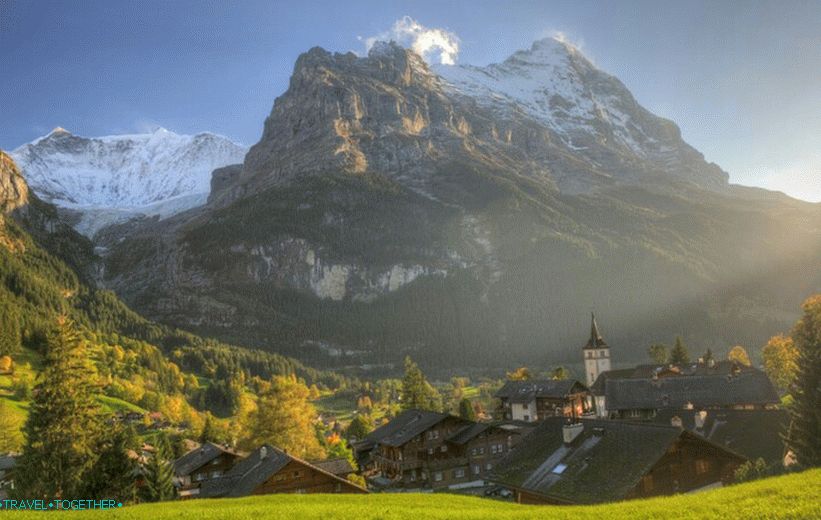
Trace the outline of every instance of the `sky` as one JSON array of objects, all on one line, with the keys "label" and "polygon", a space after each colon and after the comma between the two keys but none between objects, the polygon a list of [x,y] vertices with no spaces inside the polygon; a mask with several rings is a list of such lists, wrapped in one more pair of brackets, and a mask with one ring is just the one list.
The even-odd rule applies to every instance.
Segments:
[{"label": "sky", "polygon": [[78,135],[92,136],[149,131],[159,126],[181,133],[212,131],[248,145],[256,142],[275,98],[286,90],[297,55],[317,45],[332,51],[364,53],[373,40],[394,37],[436,62],[481,65],[499,61],[543,37],[562,34],[600,68],[621,79],[640,103],[653,112],[678,123],[684,139],[730,173],[731,182],[774,189],[811,201],[821,201],[821,1],[806,1],[565,1],[337,1],[136,1],[0,0],[0,148],[13,149],[60,126]]}]

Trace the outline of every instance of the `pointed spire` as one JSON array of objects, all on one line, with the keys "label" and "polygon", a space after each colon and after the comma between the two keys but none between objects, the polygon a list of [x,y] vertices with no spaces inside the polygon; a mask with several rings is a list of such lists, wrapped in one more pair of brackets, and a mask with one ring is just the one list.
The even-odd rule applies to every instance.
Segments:
[{"label": "pointed spire", "polygon": [[585,349],[609,348],[607,344],[604,340],[599,332],[597,324],[594,313],[591,312],[591,334]]}]

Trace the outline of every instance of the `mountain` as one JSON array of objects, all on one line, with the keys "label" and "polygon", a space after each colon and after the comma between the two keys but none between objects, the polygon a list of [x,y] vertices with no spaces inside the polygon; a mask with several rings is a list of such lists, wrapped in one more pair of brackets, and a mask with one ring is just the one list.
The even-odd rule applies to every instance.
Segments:
[{"label": "mountain", "polygon": [[[220,415],[229,415],[240,392],[255,392],[238,381],[252,375],[268,379],[274,375],[297,374],[307,382],[335,388],[348,380],[338,374],[318,371],[279,355],[249,350],[198,337],[186,332],[148,321],[127,308],[113,293],[95,288],[87,267],[95,265],[91,242],[62,221],[55,207],[30,192],[23,176],[10,156],[0,150],[0,327],[7,341],[9,329],[19,344],[10,346],[5,340],[0,348],[0,356],[11,355],[21,373],[30,374],[38,359],[44,353],[45,339],[59,316],[67,316],[74,322],[98,377],[95,386],[101,395],[101,402],[108,408],[131,410],[138,406],[153,411],[161,411],[175,423],[187,422],[196,429],[202,426],[202,411],[208,410]],[[0,400],[13,399],[15,409],[27,409],[26,398],[10,397],[9,392],[2,391]],[[221,382],[212,381],[216,372]]]},{"label": "mountain", "polygon": [[149,134],[123,135],[89,138],[76,136],[61,128],[57,128],[49,134],[11,152],[35,193],[44,200],[80,216],[76,228],[89,236],[107,224],[143,215],[157,215],[163,218],[204,203],[210,190],[211,173],[215,168],[242,162],[247,149],[223,137],[205,132],[194,136],[179,135],[161,128]]},{"label": "mountain", "polygon": [[798,301],[821,287],[821,207],[727,184],[727,175],[682,140],[677,126],[644,110],[618,80],[597,69],[574,48],[549,39],[490,67],[430,67],[417,55],[392,43],[376,44],[366,58],[314,48],[297,58],[288,90],[276,99],[259,141],[248,151],[243,164],[215,170],[207,205],[162,221],[141,221],[108,228],[97,239],[105,255],[100,281],[149,317],[215,337],[293,355],[319,363],[332,362],[327,352],[354,351],[362,363],[392,362],[409,352],[429,366],[496,366],[521,362],[576,363],[586,335],[586,317],[595,309],[619,364],[640,360],[650,342],[669,341],[679,333],[698,348],[721,353],[738,342],[755,348],[772,334],[790,327]]}]

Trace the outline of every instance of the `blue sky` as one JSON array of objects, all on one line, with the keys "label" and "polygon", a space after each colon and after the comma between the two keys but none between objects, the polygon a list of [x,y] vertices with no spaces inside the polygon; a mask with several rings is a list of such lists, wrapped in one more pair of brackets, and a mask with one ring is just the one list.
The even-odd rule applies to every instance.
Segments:
[{"label": "blue sky", "polygon": [[782,190],[808,200],[821,201],[821,1],[666,2],[662,1],[482,2],[397,2],[149,1],[30,1],[0,0],[0,148],[12,149],[59,126],[84,136],[144,131],[159,125],[184,134],[210,130],[250,145],[258,139],[275,97],[285,91],[295,58],[314,45],[337,51],[364,52],[364,39],[387,32],[396,21],[407,15],[430,29],[442,28],[460,39],[456,62],[481,65],[501,60],[536,39],[561,31],[601,68],[619,77],[645,107],[680,124],[684,138],[730,173],[733,182]]}]

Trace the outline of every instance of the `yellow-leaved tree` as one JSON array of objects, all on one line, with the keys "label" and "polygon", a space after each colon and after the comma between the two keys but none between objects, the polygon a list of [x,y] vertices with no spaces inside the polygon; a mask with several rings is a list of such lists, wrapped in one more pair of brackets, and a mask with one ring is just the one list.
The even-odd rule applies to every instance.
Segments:
[{"label": "yellow-leaved tree", "polygon": [[746,366],[751,366],[751,361],[744,347],[737,345],[730,350],[728,354],[728,360],[733,361]]},{"label": "yellow-leaved tree", "polygon": [[268,444],[301,458],[316,459],[324,458],[325,452],[320,443],[316,433],[315,423],[317,416],[317,412],[309,400],[310,394],[308,387],[293,376],[275,376],[268,387],[260,394],[256,409],[250,413],[247,435],[242,444],[245,449],[254,449],[264,444]]},{"label": "yellow-leaved tree", "polygon": [[773,383],[782,391],[787,391],[795,379],[797,368],[797,361],[798,352],[793,340],[790,336],[779,335],[771,338],[761,351],[765,371]]}]

